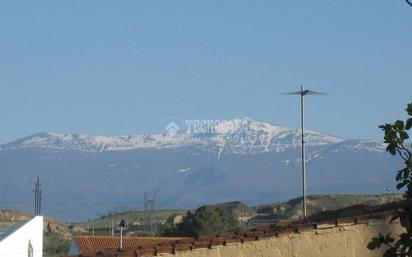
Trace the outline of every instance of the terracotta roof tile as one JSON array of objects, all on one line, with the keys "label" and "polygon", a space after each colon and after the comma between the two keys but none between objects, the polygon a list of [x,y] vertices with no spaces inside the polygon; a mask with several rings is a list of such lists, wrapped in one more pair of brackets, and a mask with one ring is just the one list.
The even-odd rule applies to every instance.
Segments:
[{"label": "terracotta roof tile", "polygon": [[[85,255],[95,254],[104,250],[118,248],[119,246],[119,237],[113,236],[75,236],[74,240],[79,250],[80,254]],[[137,248],[140,246],[152,246],[160,243],[173,242],[183,238],[169,237],[123,237],[123,248]]]}]

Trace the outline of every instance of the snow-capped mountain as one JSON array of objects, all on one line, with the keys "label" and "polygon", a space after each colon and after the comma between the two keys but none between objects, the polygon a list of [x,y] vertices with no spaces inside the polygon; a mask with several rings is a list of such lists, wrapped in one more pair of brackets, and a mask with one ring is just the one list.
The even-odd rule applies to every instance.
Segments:
[{"label": "snow-capped mountain", "polygon": [[[167,133],[163,134],[139,134],[123,136],[109,136],[89,135],[46,133],[39,133],[5,145],[1,146],[1,149],[44,148],[50,149],[91,152],[118,151],[142,149],[157,149],[176,148],[191,145],[211,146],[215,148],[220,152],[224,150],[240,154],[254,153],[274,151],[279,152],[291,147],[300,146],[301,137],[301,133],[299,129],[292,129],[252,120],[247,118],[235,119],[215,124],[205,133],[200,133],[190,128],[175,134],[171,135]],[[342,139],[312,131],[305,131],[305,141],[308,146],[318,146],[342,142]]]},{"label": "snow-capped mountain", "polygon": [[161,149],[177,147],[181,147],[187,144],[199,143],[200,141],[194,141],[189,139],[187,135],[184,134],[180,134],[173,137],[161,134],[143,134],[123,136],[109,136],[87,135],[70,134],[48,133],[39,133],[2,146],[3,149],[40,148],[73,151],[95,152],[112,151],[119,151],[141,149]]},{"label": "snow-capped mountain", "polygon": [[[37,134],[0,146],[0,208],[10,207],[31,210],[32,188],[36,177],[40,176],[43,188],[45,214],[72,220],[82,220],[92,218],[114,210],[142,208],[143,192],[157,193],[159,208],[195,207],[207,203],[235,200],[241,200],[251,204],[283,200],[299,196],[300,191],[300,130],[242,118],[204,125],[173,126],[174,130],[161,134],[140,134],[124,136],[108,136],[44,133]],[[400,165],[399,161],[385,152],[385,146],[382,142],[367,140],[347,140],[313,131],[304,131],[307,148],[308,192],[312,194],[317,193],[383,193],[394,184],[394,172]],[[27,203],[22,206],[14,203]]]}]

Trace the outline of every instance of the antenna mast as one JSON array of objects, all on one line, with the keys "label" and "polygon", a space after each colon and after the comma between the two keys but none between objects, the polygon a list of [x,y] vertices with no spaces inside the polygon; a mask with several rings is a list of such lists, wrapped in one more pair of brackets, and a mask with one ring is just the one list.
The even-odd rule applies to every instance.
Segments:
[{"label": "antenna mast", "polygon": [[307,95],[325,95],[327,94],[313,91],[306,89],[304,90],[302,85],[299,91],[286,93],[286,95],[300,95],[301,126],[301,159],[302,181],[302,202],[303,200],[302,206],[303,218],[307,217],[307,191],[306,170],[305,147],[304,128],[304,97]]},{"label": "antenna mast", "polygon": [[306,167],[305,150],[304,129],[304,95],[303,86],[301,86],[301,95],[300,93],[301,99],[301,148],[302,176],[302,184],[303,208],[303,217],[306,218],[307,214],[306,190]]},{"label": "antenna mast", "polygon": [[33,191],[34,191],[35,195],[35,210],[34,215],[37,216],[41,214],[41,195],[40,182],[39,177],[38,175],[37,180],[35,183],[35,187]]}]

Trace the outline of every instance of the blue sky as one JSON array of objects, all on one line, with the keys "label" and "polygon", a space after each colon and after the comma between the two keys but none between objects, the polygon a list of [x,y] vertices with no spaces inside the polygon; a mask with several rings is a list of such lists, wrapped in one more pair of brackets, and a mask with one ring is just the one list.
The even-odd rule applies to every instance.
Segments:
[{"label": "blue sky", "polygon": [[328,97],[312,97],[307,99],[307,128],[346,138],[382,138],[377,124],[401,117],[406,103],[412,101],[412,9],[402,0],[342,0],[292,1],[288,0],[254,1],[190,0],[168,1],[0,1],[0,89],[0,144],[34,133],[44,131],[111,135],[147,132],[163,132],[164,117],[210,117],[227,118],[244,116],[290,127],[299,127],[299,98],[283,96],[279,93],[298,89],[301,84],[311,89],[330,93]]}]

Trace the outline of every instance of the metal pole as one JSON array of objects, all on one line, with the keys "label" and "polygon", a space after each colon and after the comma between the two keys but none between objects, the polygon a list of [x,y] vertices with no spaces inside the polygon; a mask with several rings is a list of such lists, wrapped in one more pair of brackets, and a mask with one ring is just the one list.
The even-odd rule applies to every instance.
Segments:
[{"label": "metal pole", "polygon": [[304,130],[304,93],[302,85],[301,87],[301,145],[302,143],[301,151],[302,171],[302,183],[303,193],[302,191],[303,199],[303,217],[306,218],[307,214],[306,195],[306,181],[305,152]]},{"label": "metal pole", "polygon": [[122,243],[123,239],[123,234],[122,236],[123,232],[123,228],[121,225],[120,230],[120,249],[122,249],[123,245],[123,241]]},{"label": "metal pole", "polygon": [[40,215],[41,211],[41,193],[40,186],[39,177],[38,175],[37,180],[35,183],[35,190],[34,188],[35,196],[35,216]]},{"label": "metal pole", "polygon": [[[41,201],[42,197],[41,194],[41,190],[40,188],[38,193],[39,194],[38,197],[38,215],[41,215]],[[40,187],[40,185],[39,183],[39,189]]]},{"label": "metal pole", "polygon": [[35,182],[35,187],[34,191],[35,195],[35,210],[34,214],[36,217],[37,213],[37,182]]},{"label": "metal pole", "polygon": [[309,90],[304,90],[302,85],[299,91],[286,93],[286,95],[300,95],[301,99],[301,150],[302,182],[302,200],[303,218],[307,218],[307,192],[306,169],[305,148],[304,122],[304,97],[307,95],[325,95],[325,93],[317,92]]},{"label": "metal pole", "polygon": [[112,218],[111,223],[111,235],[114,236],[114,222]]}]

